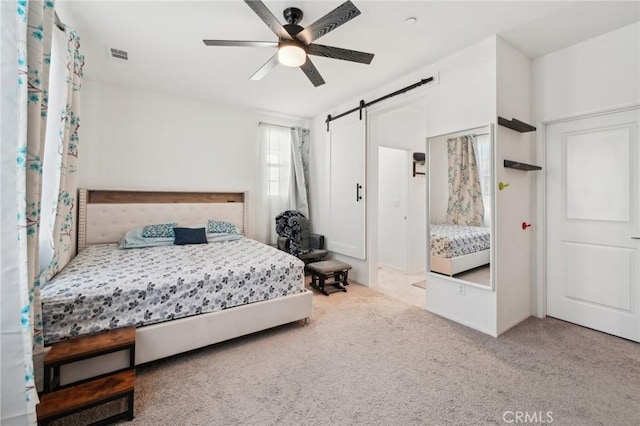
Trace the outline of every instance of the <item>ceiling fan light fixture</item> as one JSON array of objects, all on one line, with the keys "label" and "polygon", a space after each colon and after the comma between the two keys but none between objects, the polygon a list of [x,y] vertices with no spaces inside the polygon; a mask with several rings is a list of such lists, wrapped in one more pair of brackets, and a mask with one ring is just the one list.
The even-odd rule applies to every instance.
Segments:
[{"label": "ceiling fan light fixture", "polygon": [[290,43],[281,43],[278,49],[278,61],[283,65],[290,67],[298,67],[302,65],[306,62],[306,53],[304,49],[300,46],[296,44]]}]

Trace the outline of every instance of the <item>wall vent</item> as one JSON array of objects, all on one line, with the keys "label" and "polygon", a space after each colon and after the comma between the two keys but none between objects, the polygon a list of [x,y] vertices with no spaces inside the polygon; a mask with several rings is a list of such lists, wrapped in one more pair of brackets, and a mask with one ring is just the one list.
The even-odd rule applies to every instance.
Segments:
[{"label": "wall vent", "polygon": [[128,61],[128,52],[124,50],[113,48],[109,48],[108,46],[108,52],[109,56],[111,59],[115,59],[123,61]]}]

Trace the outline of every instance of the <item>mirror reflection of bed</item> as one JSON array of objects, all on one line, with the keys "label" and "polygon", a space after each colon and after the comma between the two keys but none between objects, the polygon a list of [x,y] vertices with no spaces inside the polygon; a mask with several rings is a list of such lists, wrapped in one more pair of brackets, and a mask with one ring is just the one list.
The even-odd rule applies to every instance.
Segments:
[{"label": "mirror reflection of bed", "polygon": [[490,125],[428,138],[429,206],[429,224],[430,272],[480,285],[491,286],[491,265],[490,261],[492,188],[492,133]]}]

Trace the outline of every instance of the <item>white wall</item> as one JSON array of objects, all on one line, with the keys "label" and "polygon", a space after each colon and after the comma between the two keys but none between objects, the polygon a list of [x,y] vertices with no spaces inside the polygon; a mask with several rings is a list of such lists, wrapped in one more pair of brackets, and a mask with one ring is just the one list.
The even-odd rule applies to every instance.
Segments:
[{"label": "white wall", "polygon": [[[218,105],[94,81],[85,81],[82,96],[82,119],[78,180],[79,187],[111,189],[174,190],[201,191],[253,191],[256,186],[258,122],[262,120],[277,124],[306,125],[306,121],[295,118],[274,116],[251,109]],[[258,207],[252,197],[252,211],[251,230]]]},{"label": "white wall", "polygon": [[383,147],[379,148],[378,213],[378,264],[382,266],[391,267],[406,273],[408,268],[408,225],[409,175],[410,166],[409,159],[409,151],[400,149]]},{"label": "white wall", "polygon": [[[537,172],[510,169],[503,166],[504,159],[536,164],[532,154],[532,146],[536,132],[520,133],[502,126],[496,126],[495,159],[496,182],[501,181],[511,184],[504,191],[495,191],[496,209],[496,225],[492,232],[495,245],[495,260],[492,264],[492,270],[495,280],[497,299],[497,329],[498,335],[527,318],[533,313],[532,300],[532,243],[534,234],[538,224],[534,217],[533,196],[533,183]],[[530,60],[523,54],[498,37],[497,42],[497,115],[509,119],[515,118],[531,124],[531,74]],[[522,222],[532,223],[532,227],[523,230],[521,226]]]},{"label": "white wall", "polygon": [[536,59],[532,62],[532,87],[534,119],[541,122],[559,119],[583,113],[640,103],[640,23],[636,23]]}]

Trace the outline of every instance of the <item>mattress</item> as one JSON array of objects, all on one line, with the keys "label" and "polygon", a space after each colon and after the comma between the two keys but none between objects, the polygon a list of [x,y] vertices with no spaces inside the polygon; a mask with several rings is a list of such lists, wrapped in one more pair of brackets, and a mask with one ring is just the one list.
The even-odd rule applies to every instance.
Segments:
[{"label": "mattress", "polygon": [[431,256],[446,258],[451,258],[486,250],[490,248],[490,229],[487,227],[441,224],[431,224]]},{"label": "mattress", "polygon": [[238,240],[195,245],[167,246],[122,250],[114,244],[92,245],[81,252],[64,269],[42,288],[41,293],[45,344],[49,344],[69,337],[132,325],[142,326],[204,313],[217,311],[241,305],[298,293],[304,292],[304,263],[295,257],[251,239],[242,238]]}]

